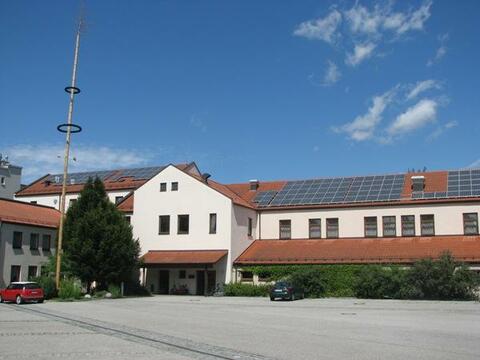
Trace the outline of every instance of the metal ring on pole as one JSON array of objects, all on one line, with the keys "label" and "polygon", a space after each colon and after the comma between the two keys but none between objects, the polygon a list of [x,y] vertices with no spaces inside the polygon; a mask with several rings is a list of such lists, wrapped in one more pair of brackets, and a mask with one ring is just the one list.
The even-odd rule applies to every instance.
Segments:
[{"label": "metal ring on pole", "polygon": [[68,128],[71,128],[70,133],[78,133],[82,131],[82,130],[81,126],[74,124],[68,124],[64,123],[66,124],[61,124],[57,126],[57,129],[59,132],[66,133],[68,132]]},{"label": "metal ring on pole", "polygon": [[75,95],[81,92],[79,88],[70,86],[67,87],[66,86],[64,90],[68,93],[70,94],[73,93]]}]

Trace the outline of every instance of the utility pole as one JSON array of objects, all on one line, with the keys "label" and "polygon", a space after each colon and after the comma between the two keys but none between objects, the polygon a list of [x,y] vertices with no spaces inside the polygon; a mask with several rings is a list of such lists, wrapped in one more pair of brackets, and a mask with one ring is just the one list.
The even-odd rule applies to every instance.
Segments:
[{"label": "utility pole", "polygon": [[67,123],[58,125],[57,130],[63,133],[66,133],[63,174],[62,189],[60,201],[60,209],[61,215],[57,242],[56,259],[56,272],[55,280],[57,291],[60,287],[61,260],[62,254],[62,246],[64,231],[65,209],[65,203],[69,158],[70,150],[71,134],[80,132],[82,130],[80,126],[73,123],[74,98],[76,94],[80,93],[80,89],[76,87],[76,82],[79,50],[81,33],[84,25],[84,19],[82,14],[79,20],[76,36],[73,67],[71,82],[70,86],[65,88],[65,90],[69,95],[69,102]]}]

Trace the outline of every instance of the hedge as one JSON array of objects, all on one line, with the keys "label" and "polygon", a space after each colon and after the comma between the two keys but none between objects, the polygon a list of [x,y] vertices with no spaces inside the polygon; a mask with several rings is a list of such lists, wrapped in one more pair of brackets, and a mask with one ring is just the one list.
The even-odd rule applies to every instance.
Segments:
[{"label": "hedge", "polygon": [[[346,297],[373,298],[380,299],[385,298],[408,299],[469,300],[478,298],[477,293],[480,282],[480,277],[477,273],[470,271],[466,265],[456,262],[451,254],[446,251],[438,260],[424,259],[416,262],[409,268],[403,268],[397,265],[309,265],[277,265],[244,267],[242,271],[249,271],[269,281],[288,279],[305,289],[305,296],[310,297]],[[231,295],[234,296],[253,296],[246,293],[260,291],[256,289],[249,289],[241,292],[245,295]]]}]

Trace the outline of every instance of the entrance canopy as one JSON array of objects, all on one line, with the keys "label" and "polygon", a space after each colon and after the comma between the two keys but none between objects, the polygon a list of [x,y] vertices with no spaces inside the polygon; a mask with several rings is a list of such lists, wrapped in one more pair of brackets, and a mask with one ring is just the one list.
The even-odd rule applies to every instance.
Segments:
[{"label": "entrance canopy", "polygon": [[193,267],[213,265],[218,262],[228,254],[228,250],[153,250],[147,252],[142,258],[145,267],[161,267],[170,266],[168,267],[177,266],[189,266]]}]

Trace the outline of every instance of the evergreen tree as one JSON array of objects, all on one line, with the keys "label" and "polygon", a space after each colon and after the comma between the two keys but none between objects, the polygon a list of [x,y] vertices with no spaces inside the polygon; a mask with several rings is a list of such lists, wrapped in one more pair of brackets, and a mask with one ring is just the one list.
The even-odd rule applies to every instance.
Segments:
[{"label": "evergreen tree", "polygon": [[70,206],[67,212],[64,229],[64,255],[68,260],[71,272],[85,282],[89,291],[92,281],[97,281],[97,288],[106,289],[111,284],[118,284],[131,278],[133,271],[137,268],[140,248],[138,241],[133,239],[132,228],[123,215],[108,198],[102,181],[97,178],[95,180],[89,179],[85,185],[77,201]]}]

